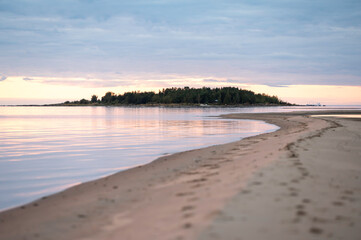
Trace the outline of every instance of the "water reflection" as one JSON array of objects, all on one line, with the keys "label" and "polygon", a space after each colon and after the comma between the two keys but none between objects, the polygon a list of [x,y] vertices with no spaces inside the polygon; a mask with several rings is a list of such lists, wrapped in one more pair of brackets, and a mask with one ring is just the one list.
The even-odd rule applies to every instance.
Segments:
[{"label": "water reflection", "polygon": [[277,127],[258,121],[225,120],[206,116],[213,116],[240,111],[240,109],[164,108],[158,107],[152,108],[104,107],[0,107],[0,209],[2,209],[21,204],[60,190],[75,184],[104,176],[115,172],[146,163],[161,155],[217,144],[234,141],[248,136],[277,129]]}]

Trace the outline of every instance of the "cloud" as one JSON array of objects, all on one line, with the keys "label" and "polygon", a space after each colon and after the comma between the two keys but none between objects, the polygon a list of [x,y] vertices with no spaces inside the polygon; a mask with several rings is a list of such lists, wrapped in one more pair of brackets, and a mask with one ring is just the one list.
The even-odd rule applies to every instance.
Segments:
[{"label": "cloud", "polygon": [[35,80],[33,78],[25,77],[23,79],[24,81],[28,81]]},{"label": "cloud", "polygon": [[0,81],[3,81],[7,79],[7,77],[5,76],[0,75]]},{"label": "cloud", "polygon": [[[143,0],[131,1],[106,0],[102,1],[75,1],[68,0],[52,2],[46,0],[28,1],[14,0],[0,2],[0,28],[3,34],[0,35],[0,60],[2,67],[7,73],[31,76],[36,74],[58,76],[66,72],[84,77],[88,74],[103,75],[104,86],[108,82],[114,84],[112,76],[107,76],[109,72],[120,72],[157,73],[160,77],[172,74],[191,76],[214,76],[214,80],[218,79],[249,79],[251,83],[278,85],[279,81],[289,84],[330,84],[361,85],[361,49],[359,45],[361,38],[361,17],[358,11],[361,7],[361,2],[349,0],[341,1],[336,0],[307,2],[299,0],[291,1],[276,0],[271,3],[266,1],[210,1]],[[263,78],[248,78],[259,73],[265,74]],[[283,75],[300,76],[286,80]],[[244,75],[245,71],[253,74]]]},{"label": "cloud", "polygon": [[212,79],[203,79],[203,82],[215,83],[220,82],[224,82],[224,80]]},{"label": "cloud", "polygon": [[284,84],[270,83],[267,84],[264,84],[267,86],[280,88],[280,87],[284,88],[285,87],[290,87]]}]

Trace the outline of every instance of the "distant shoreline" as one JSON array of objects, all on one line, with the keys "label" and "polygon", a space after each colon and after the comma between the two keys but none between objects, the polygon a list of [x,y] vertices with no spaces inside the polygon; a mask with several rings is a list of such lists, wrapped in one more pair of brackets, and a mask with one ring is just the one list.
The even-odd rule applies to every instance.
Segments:
[{"label": "distant shoreline", "polygon": [[98,104],[100,103],[92,104],[69,104],[59,103],[57,104],[28,104],[6,105],[0,105],[0,106],[5,107],[158,107],[181,108],[212,108],[210,107],[217,108],[232,108],[237,107],[241,108],[250,107],[270,107],[291,106],[299,106],[310,107],[314,106],[317,107],[317,105],[308,105],[286,104],[247,104],[231,105],[209,104]]}]

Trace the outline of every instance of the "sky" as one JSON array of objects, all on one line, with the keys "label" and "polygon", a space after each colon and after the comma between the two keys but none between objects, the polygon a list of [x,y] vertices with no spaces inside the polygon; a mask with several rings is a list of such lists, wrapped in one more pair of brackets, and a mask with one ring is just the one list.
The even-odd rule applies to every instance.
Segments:
[{"label": "sky", "polygon": [[225,1],[201,0],[64,0],[60,1],[40,0],[0,0],[0,104],[19,104],[48,103],[85,98],[90,99],[92,93],[102,97],[108,90],[117,93],[136,90],[153,91],[168,87],[212,87],[233,86],[278,96],[284,100],[300,104],[313,103],[332,104],[361,104],[361,0],[271,0]]}]

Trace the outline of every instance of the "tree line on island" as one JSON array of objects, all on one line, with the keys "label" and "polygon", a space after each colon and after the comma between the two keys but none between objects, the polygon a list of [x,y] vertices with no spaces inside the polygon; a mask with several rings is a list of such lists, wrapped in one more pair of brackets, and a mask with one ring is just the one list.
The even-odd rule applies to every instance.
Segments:
[{"label": "tree line on island", "polygon": [[158,93],[152,92],[145,92],[135,91],[117,95],[112,92],[107,92],[103,97],[99,98],[95,95],[92,96],[90,100],[84,99],[77,101],[72,101],[74,102],[67,101],[62,104],[67,105],[133,105],[156,104],[176,104],[191,105],[198,104],[221,105],[253,105],[251,104],[260,105],[291,105],[290,103],[282,101],[276,96],[270,96],[266,94],[257,94],[251,91],[233,87],[211,88],[206,87],[200,88],[195,88],[185,87],[183,88],[168,88],[160,90]]}]

